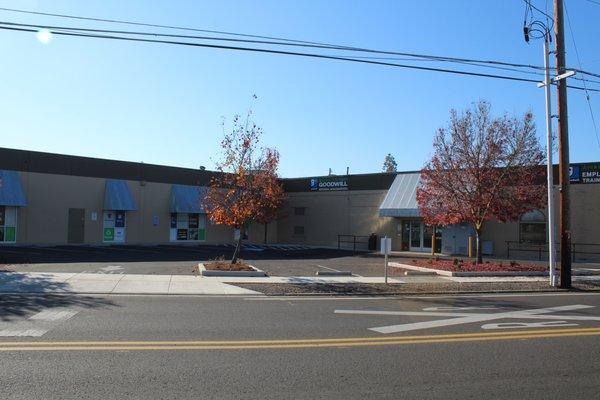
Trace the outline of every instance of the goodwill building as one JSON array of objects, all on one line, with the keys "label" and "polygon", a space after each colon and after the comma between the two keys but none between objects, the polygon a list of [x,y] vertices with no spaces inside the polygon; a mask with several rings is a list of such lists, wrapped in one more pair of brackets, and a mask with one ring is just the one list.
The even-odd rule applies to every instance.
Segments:
[{"label": "goodwill building", "polygon": [[[0,148],[0,245],[63,245],[174,244],[228,243],[234,241],[234,230],[229,227],[211,224],[201,204],[214,172],[210,171]],[[365,238],[371,234],[392,237],[393,251],[430,252],[434,233],[437,251],[447,254],[467,254],[468,235],[473,235],[471,228],[464,223],[436,229],[423,223],[414,197],[419,183],[419,172],[400,172],[282,179],[287,198],[282,217],[267,226],[267,242],[348,248],[349,243],[357,242],[358,250],[365,247]],[[572,241],[581,255],[600,251],[600,162],[571,165]],[[542,248],[546,242],[547,210],[538,210],[521,216],[520,220],[507,223],[488,223],[482,239],[484,255],[507,256],[511,249]],[[248,230],[248,242],[263,243],[265,226],[252,223]]]}]

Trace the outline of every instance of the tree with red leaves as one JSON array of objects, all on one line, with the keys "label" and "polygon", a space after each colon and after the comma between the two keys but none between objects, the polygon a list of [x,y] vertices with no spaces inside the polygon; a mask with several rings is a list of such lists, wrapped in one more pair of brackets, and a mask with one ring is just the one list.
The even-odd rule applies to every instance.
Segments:
[{"label": "tree with red leaves", "polygon": [[463,222],[470,223],[476,234],[476,254],[478,263],[482,262],[480,239],[486,222],[491,220],[504,222],[518,219],[522,214],[545,206],[545,174],[542,165],[545,159],[544,151],[537,138],[532,112],[527,112],[522,119],[505,115],[495,118],[491,116],[489,103],[481,101],[460,114],[455,110],[451,110],[449,126],[438,130],[433,144],[434,154],[421,171],[420,185],[416,193],[419,210],[426,224],[443,226]]},{"label": "tree with red leaves", "polygon": [[231,261],[232,265],[237,262],[246,228],[251,222],[256,221],[267,223],[276,216],[274,210],[278,209],[283,201],[284,195],[282,186],[278,179],[277,172],[279,161],[279,153],[275,149],[257,147],[263,130],[251,121],[251,110],[243,123],[240,116],[234,116],[232,132],[225,135],[221,143],[223,151],[223,159],[217,163],[218,176],[212,179],[210,186],[204,201],[208,216],[212,223],[227,225],[239,229],[240,235]]}]

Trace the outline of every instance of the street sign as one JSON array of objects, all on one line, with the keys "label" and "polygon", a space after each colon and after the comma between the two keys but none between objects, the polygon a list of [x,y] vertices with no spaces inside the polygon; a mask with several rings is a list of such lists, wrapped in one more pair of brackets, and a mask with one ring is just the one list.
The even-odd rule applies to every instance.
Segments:
[{"label": "street sign", "polygon": [[391,250],[391,238],[383,237],[385,238],[381,238],[380,250],[381,254],[388,255],[390,254]]}]

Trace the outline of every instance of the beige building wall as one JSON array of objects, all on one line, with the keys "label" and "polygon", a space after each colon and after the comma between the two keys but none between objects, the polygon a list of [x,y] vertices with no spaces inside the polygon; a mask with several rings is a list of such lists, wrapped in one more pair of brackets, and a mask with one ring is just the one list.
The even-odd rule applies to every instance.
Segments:
[{"label": "beige building wall", "polygon": [[[84,244],[103,244],[103,207],[106,179],[89,177],[21,172],[20,176],[27,201],[27,206],[18,209],[17,244],[54,245],[67,243],[68,231],[68,218],[69,208],[80,208],[85,210]],[[126,212],[126,231],[125,244],[191,243],[195,242],[169,242],[170,220],[171,184],[150,182],[126,181],[138,209]],[[227,243],[233,241],[233,230],[229,227],[211,224],[207,217],[205,243]],[[158,225],[154,225],[154,217],[158,217]],[[92,213],[96,213],[96,221],[92,219]]]},{"label": "beige building wall", "polygon": [[[391,235],[396,229],[392,218],[379,218],[379,206],[388,191],[382,190],[361,191],[300,192],[288,194],[288,204],[283,213],[285,217],[278,220],[277,226],[279,243],[294,243],[334,247],[338,246],[338,235],[354,235],[365,236],[375,233],[379,235]],[[305,207],[304,215],[295,215],[295,207]],[[294,226],[304,227],[304,234],[294,234]]]},{"label": "beige building wall", "polygon": [[[393,238],[393,250],[400,250],[400,238],[397,234],[398,218],[379,217],[379,207],[386,194],[386,190],[356,190],[352,191],[304,192],[288,193],[288,201],[280,219],[269,224],[267,231],[267,243],[287,243],[337,247],[339,234],[366,236],[372,233]],[[102,244],[102,218],[105,184],[105,178],[21,172],[20,175],[28,206],[18,208],[17,243],[42,245],[67,244],[69,208],[85,208],[85,244]],[[127,181],[138,210],[126,213],[126,244],[148,244],[169,243],[171,184],[151,182]],[[578,184],[571,186],[572,238],[573,243],[600,243],[600,184]],[[495,256],[506,257],[506,241],[519,241],[519,222],[515,221],[507,223],[488,222],[481,240],[492,241]],[[211,224],[207,217],[206,230],[206,243],[233,243],[233,228]],[[249,242],[260,244],[264,243],[264,225],[253,222],[248,229]],[[305,207],[305,215],[295,215],[295,207]],[[304,227],[304,234],[296,234],[293,227]],[[96,221],[92,220],[92,212],[97,214]],[[159,218],[158,225],[154,226],[155,217]],[[600,252],[600,245],[592,249]],[[558,220],[558,208],[555,214]]]}]

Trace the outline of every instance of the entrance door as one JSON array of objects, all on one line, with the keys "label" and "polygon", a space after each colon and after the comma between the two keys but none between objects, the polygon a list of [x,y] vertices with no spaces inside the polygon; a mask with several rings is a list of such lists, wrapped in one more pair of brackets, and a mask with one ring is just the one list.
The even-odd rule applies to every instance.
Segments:
[{"label": "entrance door", "polygon": [[410,227],[409,226],[410,237],[410,251],[421,251],[422,247],[422,236],[421,221],[409,221]]},{"label": "entrance door", "polygon": [[68,243],[73,244],[80,244],[84,243],[85,212],[85,209],[73,208],[69,208],[68,219]]}]

